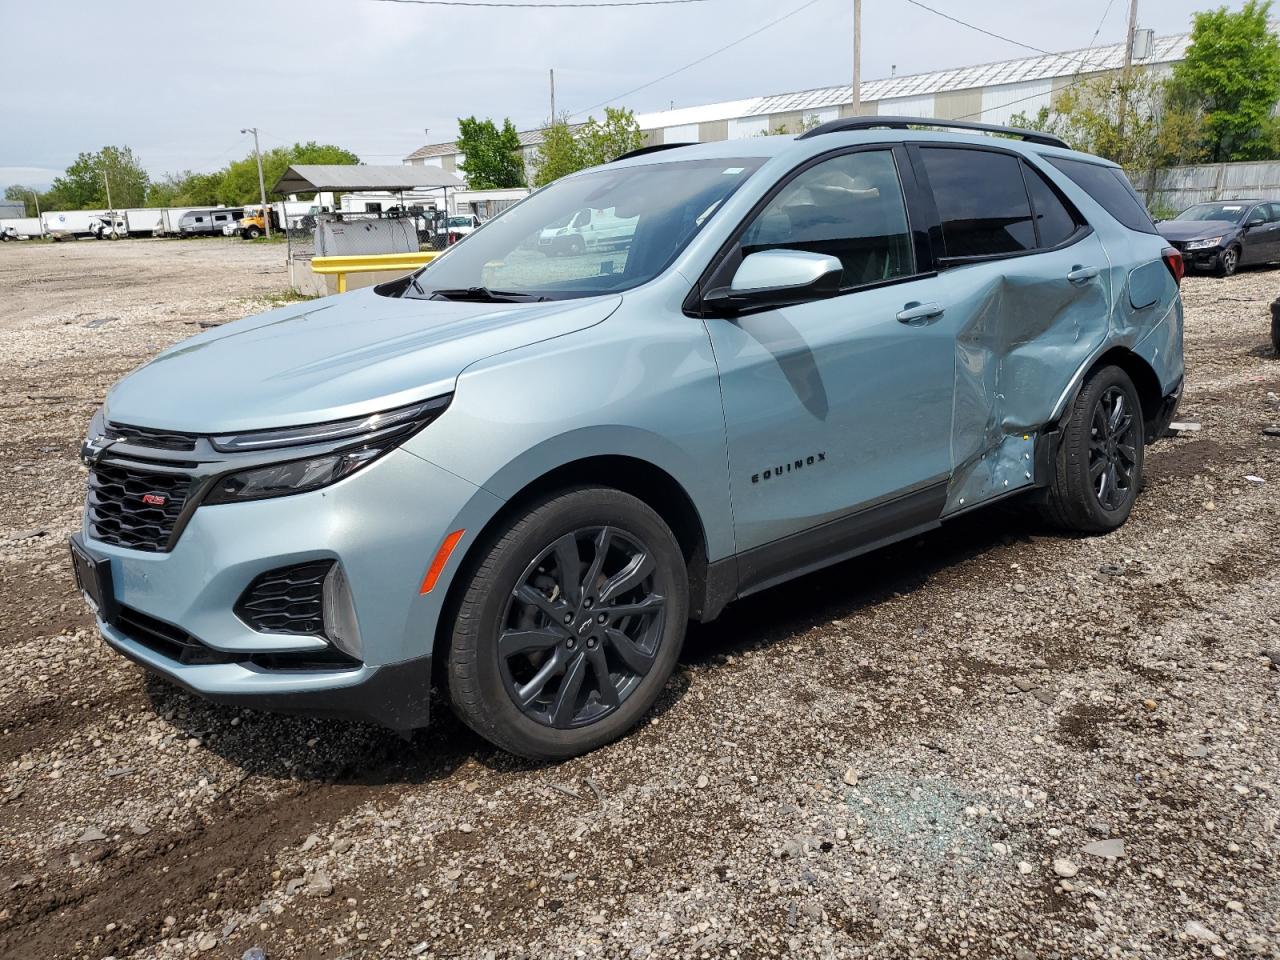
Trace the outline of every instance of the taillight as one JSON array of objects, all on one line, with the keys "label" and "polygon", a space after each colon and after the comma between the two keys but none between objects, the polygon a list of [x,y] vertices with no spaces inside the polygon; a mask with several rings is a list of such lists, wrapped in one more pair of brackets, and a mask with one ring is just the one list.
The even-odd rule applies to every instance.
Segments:
[{"label": "taillight", "polygon": [[1185,264],[1181,253],[1173,247],[1167,247],[1162,250],[1162,259],[1169,270],[1175,281],[1179,286],[1185,274]]}]

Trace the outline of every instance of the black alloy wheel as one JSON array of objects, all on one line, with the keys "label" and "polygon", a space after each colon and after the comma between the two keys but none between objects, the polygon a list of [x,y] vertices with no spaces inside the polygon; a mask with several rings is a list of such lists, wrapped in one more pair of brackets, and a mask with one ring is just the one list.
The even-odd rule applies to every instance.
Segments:
[{"label": "black alloy wheel", "polygon": [[654,554],[637,536],[609,526],[583,528],[561,536],[528,565],[508,601],[497,644],[504,685],[520,712],[539,723],[562,730],[594,723],[618,709],[641,683],[656,661],[665,626],[665,598],[656,591]]},{"label": "black alloy wheel", "polygon": [[605,486],[583,485],[552,492],[524,506],[524,512],[504,518],[478,542],[459,574],[459,591],[441,623],[449,631],[445,681],[454,711],[473,731],[513,754],[540,761],[573,757],[607,744],[633,728],[657,701],[677,665],[689,615],[689,580],[682,547],[661,515],[636,496]]},{"label": "black alloy wheel", "polygon": [[1142,443],[1140,419],[1135,416],[1125,391],[1118,386],[1110,386],[1096,401],[1091,418],[1089,449],[1089,476],[1099,503],[1106,511],[1114,511],[1129,505],[1132,499],[1138,461],[1138,448]]},{"label": "black alloy wheel", "polygon": [[1061,424],[1060,438],[1041,503],[1041,512],[1050,523],[1066,530],[1086,534],[1103,534],[1115,529],[1127,521],[1142,487],[1146,422],[1138,393],[1126,372],[1118,366],[1110,365],[1097,369],[1087,377]]}]

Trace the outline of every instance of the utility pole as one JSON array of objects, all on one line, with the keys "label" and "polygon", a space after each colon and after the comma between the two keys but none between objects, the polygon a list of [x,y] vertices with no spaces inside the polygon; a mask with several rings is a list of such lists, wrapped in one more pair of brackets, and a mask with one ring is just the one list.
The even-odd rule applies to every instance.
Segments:
[{"label": "utility pole", "polygon": [[258,176],[260,187],[260,195],[266,236],[269,240],[271,236],[271,213],[267,205],[265,186],[260,148],[259,143],[258,128],[241,128],[241,134],[252,133],[254,137]]},{"label": "utility pole", "polygon": [[860,114],[861,34],[861,0],[854,0],[853,68],[852,85],[852,96],[853,112],[855,116]]},{"label": "utility pole", "polygon": [[554,68],[549,70],[550,80],[550,121],[553,125],[556,121],[556,106]]},{"label": "utility pole", "polygon": [[1118,106],[1118,138],[1123,144],[1126,108],[1126,100],[1130,87],[1129,81],[1133,58],[1133,50],[1137,26],[1137,18],[1138,0],[1130,0],[1130,6],[1124,53],[1124,67],[1121,77],[1121,94]]},{"label": "utility pole", "polygon": [[1137,20],[1138,0],[1130,0],[1130,7],[1124,55],[1124,63],[1126,72],[1132,65],[1134,44],[1137,27]]},{"label": "utility pole", "polygon": [[106,194],[108,213],[111,219],[110,232],[114,236],[116,232],[115,225],[115,216],[110,193],[109,179],[107,169],[107,156],[104,150],[103,157],[102,172]]}]

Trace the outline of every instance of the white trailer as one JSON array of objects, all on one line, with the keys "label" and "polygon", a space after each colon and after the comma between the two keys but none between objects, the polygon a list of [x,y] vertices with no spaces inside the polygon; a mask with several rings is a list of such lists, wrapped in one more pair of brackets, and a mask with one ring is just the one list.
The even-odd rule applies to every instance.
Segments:
[{"label": "white trailer", "polygon": [[15,239],[26,239],[41,236],[41,223],[39,218],[31,217],[19,217],[0,219],[0,239],[6,240]]},{"label": "white trailer", "polygon": [[55,240],[67,239],[94,234],[101,215],[107,211],[99,210],[56,211],[43,212],[41,219],[44,225],[44,232]]},{"label": "white trailer", "polygon": [[160,235],[180,235],[180,223],[185,215],[194,211],[208,212],[216,210],[229,211],[233,209],[220,205],[213,206],[181,207],[164,208],[160,213],[160,223],[156,233]]},{"label": "white trailer", "polygon": [[164,211],[160,208],[134,208],[120,211],[124,215],[128,234],[132,236],[137,235],[151,236],[161,231],[162,212]]}]

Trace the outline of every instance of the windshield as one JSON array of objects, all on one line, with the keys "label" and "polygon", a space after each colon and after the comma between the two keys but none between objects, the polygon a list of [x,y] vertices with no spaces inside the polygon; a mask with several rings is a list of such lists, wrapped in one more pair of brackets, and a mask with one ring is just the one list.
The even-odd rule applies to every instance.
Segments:
[{"label": "windshield", "polygon": [[419,272],[405,295],[423,297],[514,295],[523,298],[569,299],[622,291],[644,284],[665,270],[721,205],[763,162],[760,158],[669,162],[596,171],[559,180],[490,220]]},{"label": "windshield", "polygon": [[1250,204],[1245,203],[1200,203],[1192,206],[1180,213],[1175,219],[1182,221],[1223,221],[1235,223],[1241,220]]}]

